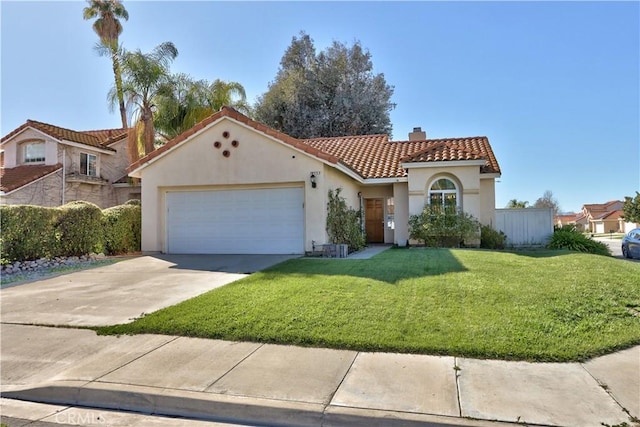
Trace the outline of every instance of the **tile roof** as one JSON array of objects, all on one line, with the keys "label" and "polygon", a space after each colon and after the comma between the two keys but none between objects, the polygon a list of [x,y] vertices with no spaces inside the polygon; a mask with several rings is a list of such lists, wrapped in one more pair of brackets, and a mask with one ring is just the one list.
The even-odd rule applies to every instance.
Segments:
[{"label": "tile roof", "polygon": [[71,141],[93,147],[114,151],[109,145],[125,137],[127,133],[127,129],[112,129],[81,131],[76,131],[32,120],[26,120],[28,121],[8,134],[1,139],[0,143],[3,143],[24,130],[28,128],[33,128],[59,140]]},{"label": "tile roof", "polygon": [[129,173],[174,147],[212,123],[223,117],[229,117],[321,159],[334,164],[340,163],[365,179],[372,178],[395,178],[408,176],[406,170],[401,166],[401,162],[428,161],[483,160],[487,163],[481,167],[481,173],[502,173],[487,138],[483,136],[466,138],[430,139],[419,141],[389,141],[387,135],[367,135],[302,139],[297,139],[255,121],[229,107],[223,107],[221,110],[210,116],[190,129],[131,165],[128,169]]},{"label": "tile roof", "polygon": [[21,187],[35,180],[43,177],[57,170],[62,168],[62,164],[59,163],[54,165],[23,165],[8,169],[0,168],[0,191],[9,192]]}]

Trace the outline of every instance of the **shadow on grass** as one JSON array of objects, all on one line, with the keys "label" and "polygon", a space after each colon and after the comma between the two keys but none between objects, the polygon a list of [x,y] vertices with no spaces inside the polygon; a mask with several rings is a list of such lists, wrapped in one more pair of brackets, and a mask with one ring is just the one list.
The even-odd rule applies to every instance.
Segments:
[{"label": "shadow on grass", "polygon": [[262,272],[266,279],[277,280],[278,276],[294,274],[309,277],[316,275],[327,276],[348,276],[365,278],[395,284],[402,280],[467,271],[466,267],[459,261],[449,249],[441,248],[408,248],[406,249],[391,249],[383,252],[369,259],[316,259],[302,258],[287,261],[267,269]]}]

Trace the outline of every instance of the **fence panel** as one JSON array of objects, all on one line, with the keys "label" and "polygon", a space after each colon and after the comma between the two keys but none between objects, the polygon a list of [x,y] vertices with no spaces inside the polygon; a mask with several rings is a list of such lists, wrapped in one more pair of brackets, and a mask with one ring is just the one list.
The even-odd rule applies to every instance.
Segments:
[{"label": "fence panel", "polygon": [[507,236],[507,245],[516,247],[521,246],[544,246],[553,232],[553,212],[551,208],[525,208],[523,209],[495,209],[496,221],[496,229],[504,232]]}]

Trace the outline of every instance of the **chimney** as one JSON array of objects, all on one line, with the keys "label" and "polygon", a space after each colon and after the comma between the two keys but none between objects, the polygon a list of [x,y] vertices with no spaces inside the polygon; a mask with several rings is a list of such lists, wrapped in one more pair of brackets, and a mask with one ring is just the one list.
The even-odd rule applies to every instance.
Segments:
[{"label": "chimney", "polygon": [[409,133],[409,141],[427,140],[426,132],[422,131],[421,127],[414,127],[412,132]]}]

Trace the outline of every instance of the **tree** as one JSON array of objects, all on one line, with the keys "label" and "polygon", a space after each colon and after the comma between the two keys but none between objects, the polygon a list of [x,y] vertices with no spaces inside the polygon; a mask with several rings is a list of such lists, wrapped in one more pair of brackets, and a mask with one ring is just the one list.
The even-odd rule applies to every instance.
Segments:
[{"label": "tree", "polygon": [[529,202],[527,201],[519,201],[516,199],[511,199],[508,203],[506,207],[507,208],[527,208],[529,204]]},{"label": "tree", "polygon": [[635,197],[626,196],[624,201],[623,208],[624,218],[626,222],[640,223],[640,194],[637,190]]},{"label": "tree", "polygon": [[553,194],[550,190],[546,190],[543,195],[543,196],[537,199],[533,206],[535,208],[551,208],[553,211],[553,213],[556,217],[560,211],[560,207],[558,201],[554,198]]},{"label": "tree", "polygon": [[301,138],[339,136],[347,135],[391,133],[392,129],[389,113],[396,105],[389,101],[393,93],[393,87],[387,84],[383,74],[374,74],[370,53],[357,41],[350,47],[336,41],[328,48],[318,54],[309,35],[303,32],[298,37],[293,37],[292,42],[282,57],[279,70],[274,81],[270,83],[268,91],[259,98],[254,108],[256,119],[276,129],[295,137]]},{"label": "tree", "polygon": [[[154,102],[158,97],[170,94],[172,90],[169,68],[170,64],[178,55],[177,48],[169,41],[156,46],[150,53],[142,53],[139,49],[134,52],[125,51],[122,57],[123,91],[128,107],[134,109],[134,128],[129,131],[129,151],[132,162],[154,150],[155,132],[153,120],[153,115],[155,106]],[[116,89],[112,88],[110,95],[112,105],[116,100]]]},{"label": "tree", "polygon": [[128,20],[128,13],[122,4],[119,0],[87,0],[90,5],[83,9],[83,18],[86,20],[97,18],[93,25],[94,32],[100,37],[100,42],[97,49],[100,55],[110,54],[114,73],[115,85],[122,124],[123,128],[127,128],[127,117],[124,99],[121,70],[120,61],[120,54],[121,50],[118,45],[118,39],[123,30],[123,28],[118,18]]},{"label": "tree", "polygon": [[205,80],[194,81],[189,75],[181,73],[171,76],[170,84],[171,91],[157,97],[156,104],[157,110],[154,120],[155,129],[166,139],[171,139],[189,129],[197,123],[225,106],[232,107],[243,113],[248,114],[250,109],[246,101],[246,94],[243,86],[236,82],[227,82],[217,79],[210,83]]}]

